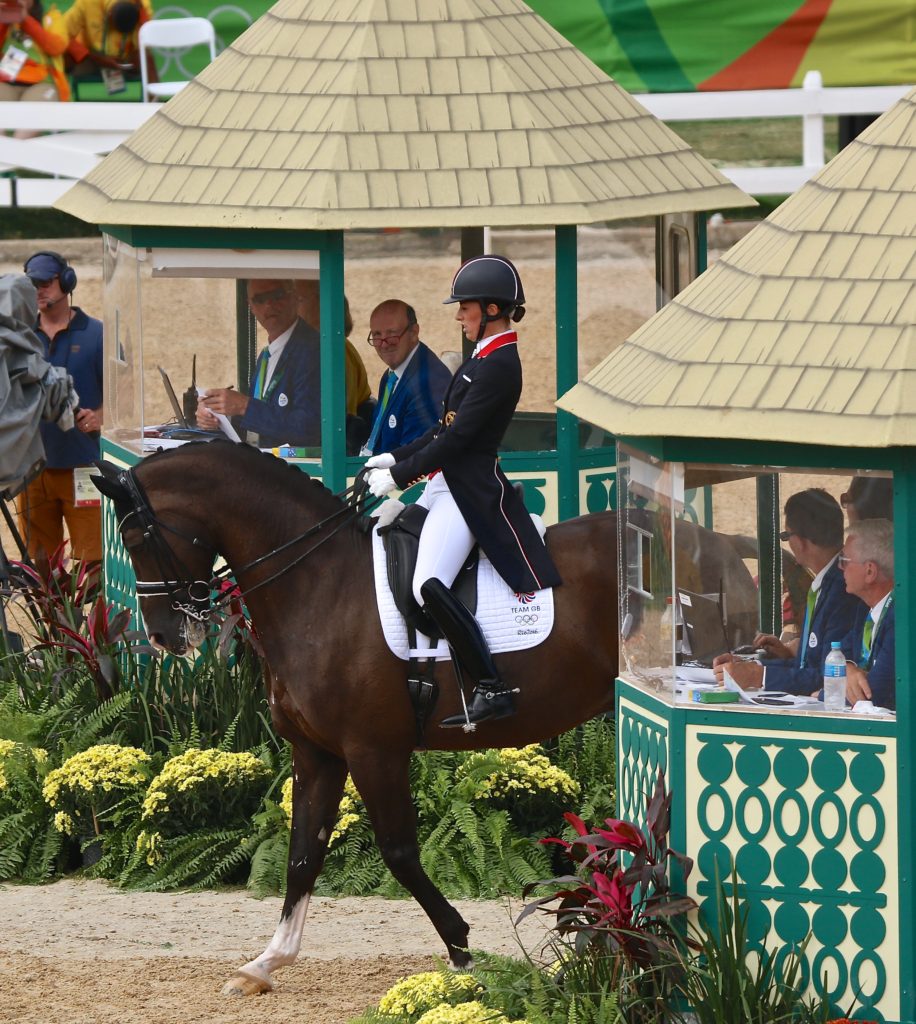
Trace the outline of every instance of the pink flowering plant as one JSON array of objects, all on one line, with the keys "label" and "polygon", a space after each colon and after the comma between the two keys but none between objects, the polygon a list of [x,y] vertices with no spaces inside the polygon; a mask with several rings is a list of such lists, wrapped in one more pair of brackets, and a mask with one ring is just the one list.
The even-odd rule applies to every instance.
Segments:
[{"label": "pink flowering plant", "polygon": [[676,919],[697,907],[694,900],[672,889],[669,877],[671,866],[677,865],[685,882],[692,868],[692,860],[668,846],[671,797],[665,790],[664,774],[659,772],[654,791],[647,804],[645,830],[623,819],[606,819],[604,826],[591,828],[573,812],[563,815],[578,835],[571,840],[560,838],[542,839],[542,843],[559,845],[577,866],[577,873],[531,884],[525,888],[525,895],[546,886],[551,892],[526,905],[518,920],[540,909],[556,917],[555,932],[561,937],[572,938],[576,955],[621,955],[635,970],[662,970],[680,959],[677,952],[693,942],[686,937],[686,929],[677,930]]}]

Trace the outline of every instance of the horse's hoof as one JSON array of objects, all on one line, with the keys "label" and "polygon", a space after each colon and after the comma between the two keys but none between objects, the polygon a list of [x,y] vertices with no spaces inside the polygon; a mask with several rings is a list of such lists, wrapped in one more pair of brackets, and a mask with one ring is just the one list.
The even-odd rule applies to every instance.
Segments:
[{"label": "horse's hoof", "polygon": [[238,997],[264,994],[273,990],[273,985],[269,978],[260,978],[238,972],[224,985],[221,995],[229,997]]},{"label": "horse's hoof", "polygon": [[473,957],[468,949],[455,949],[449,958],[448,965],[450,970],[465,972],[473,969],[474,965]]}]

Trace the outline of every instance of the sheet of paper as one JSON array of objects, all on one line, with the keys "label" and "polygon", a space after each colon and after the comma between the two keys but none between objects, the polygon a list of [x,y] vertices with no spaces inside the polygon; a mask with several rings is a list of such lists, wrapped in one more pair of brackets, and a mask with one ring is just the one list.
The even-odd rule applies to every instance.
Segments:
[{"label": "sheet of paper", "polygon": [[[216,418],[223,433],[231,440],[235,442],[241,442],[241,438],[236,431],[231,422],[224,414],[216,413],[212,413]],[[197,386],[197,393],[199,398],[207,397],[207,390]]]},{"label": "sheet of paper", "polygon": [[715,683],[716,679],[714,669],[700,666],[681,665],[676,667],[676,679],[696,683]]}]

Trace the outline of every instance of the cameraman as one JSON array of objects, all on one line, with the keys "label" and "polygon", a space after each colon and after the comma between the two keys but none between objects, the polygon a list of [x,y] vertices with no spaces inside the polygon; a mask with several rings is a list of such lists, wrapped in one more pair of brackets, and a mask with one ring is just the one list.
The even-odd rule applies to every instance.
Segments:
[{"label": "cameraman", "polygon": [[64,367],[72,378],[80,401],[73,430],[63,431],[57,424],[41,422],[40,429],[46,457],[46,467],[17,498],[20,527],[30,554],[40,569],[46,571],[49,557],[63,542],[63,525],[66,521],[73,557],[88,562],[100,562],[102,557],[101,513],[98,496],[87,480],[94,460],[99,459],[103,396],[103,351],[101,322],[72,305],[71,295],[77,284],[76,272],[59,253],[41,250],[27,260],[23,269],[37,290],[39,315],[35,331],[44,344],[46,357],[53,366]]}]

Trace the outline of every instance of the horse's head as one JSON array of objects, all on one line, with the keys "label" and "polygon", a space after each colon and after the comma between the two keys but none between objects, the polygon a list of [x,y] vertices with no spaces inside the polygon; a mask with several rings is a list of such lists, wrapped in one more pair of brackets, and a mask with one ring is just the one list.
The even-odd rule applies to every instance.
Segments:
[{"label": "horse's head", "polygon": [[153,646],[181,656],[203,642],[211,612],[210,587],[215,550],[211,542],[200,534],[200,527],[177,508],[160,506],[160,495],[155,491],[149,496],[133,470],[122,469],[104,461],[95,464],[100,473],[92,478],[100,491],[114,502],[120,534],[135,571],[140,606],[149,639]]}]

